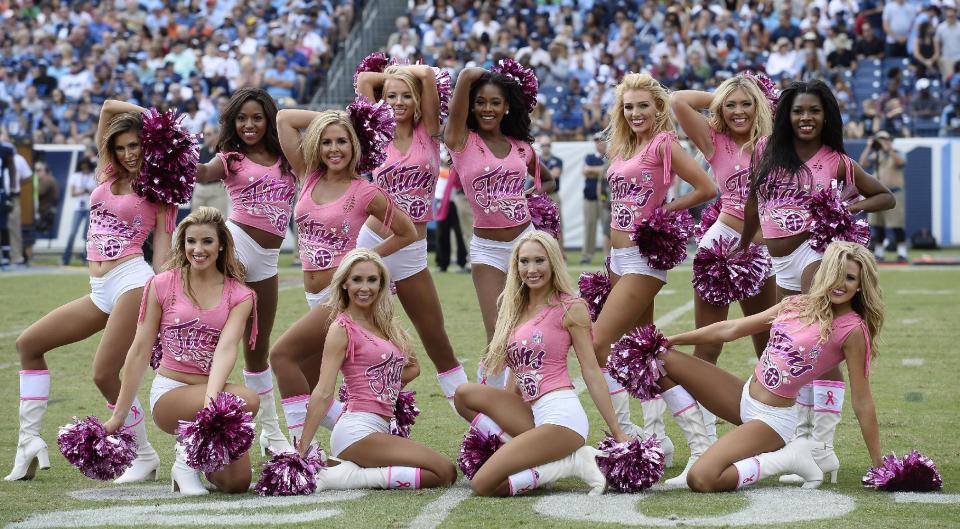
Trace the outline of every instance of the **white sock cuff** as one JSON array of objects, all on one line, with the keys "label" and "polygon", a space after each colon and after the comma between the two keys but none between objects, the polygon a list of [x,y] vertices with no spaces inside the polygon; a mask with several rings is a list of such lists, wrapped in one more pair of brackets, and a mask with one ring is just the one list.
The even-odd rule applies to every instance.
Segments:
[{"label": "white sock cuff", "polygon": [[760,462],[758,458],[753,457],[738,461],[733,463],[738,473],[738,478],[737,489],[753,485],[760,480]]},{"label": "white sock cuff", "polygon": [[459,365],[443,373],[438,373],[437,378],[440,386],[443,393],[447,399],[452,399],[456,391],[457,387],[468,382],[467,376],[463,365]]},{"label": "white sock cuff", "polygon": [[803,406],[811,407],[814,405],[813,388],[813,383],[802,386],[797,396],[796,401],[797,404]]},{"label": "white sock cuff", "polygon": [[504,430],[490,417],[482,413],[478,413],[470,424],[474,428],[483,433],[488,435],[492,434],[500,436],[504,435]]},{"label": "white sock cuff", "polygon": [[845,384],[843,381],[825,380],[817,380],[813,382],[813,395],[814,411],[818,412],[841,413],[845,394]]},{"label": "white sock cuff", "polygon": [[608,391],[610,395],[617,394],[626,391],[624,387],[620,383],[614,379],[606,368],[602,368],[601,371],[608,386]]},{"label": "white sock cuff", "polygon": [[302,429],[306,417],[307,409],[307,405],[309,401],[310,395],[301,395],[287,398],[281,400],[281,404],[288,427],[291,432],[295,429]]},{"label": "white sock cuff", "polygon": [[697,403],[691,394],[685,390],[682,386],[677,385],[661,393],[662,397],[674,416],[680,415],[689,410],[697,408]]},{"label": "white sock cuff", "polygon": [[345,404],[335,399],[331,401],[331,402],[320,424],[325,428],[331,431],[345,410]]},{"label": "white sock cuff", "polygon": [[519,495],[534,489],[539,485],[538,475],[535,469],[531,468],[516,473],[508,477],[509,491],[511,496]]},{"label": "white sock cuff", "polygon": [[20,401],[31,400],[48,400],[50,389],[50,377],[49,370],[19,370],[20,386]]},{"label": "white sock cuff", "polygon": [[421,469],[416,467],[390,466],[388,469],[388,476],[387,489],[411,489],[415,490],[421,488],[420,478],[421,476]]},{"label": "white sock cuff", "polygon": [[255,391],[259,395],[265,395],[272,392],[274,387],[272,374],[272,370],[269,366],[267,369],[261,372],[250,372],[246,370],[243,370],[243,374],[245,386]]}]

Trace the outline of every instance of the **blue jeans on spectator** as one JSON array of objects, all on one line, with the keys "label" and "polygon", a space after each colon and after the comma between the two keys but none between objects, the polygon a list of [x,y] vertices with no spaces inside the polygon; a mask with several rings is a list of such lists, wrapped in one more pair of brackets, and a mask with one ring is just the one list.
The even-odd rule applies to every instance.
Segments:
[{"label": "blue jeans on spectator", "polygon": [[[63,265],[69,265],[72,257],[72,252],[75,239],[82,222],[84,225],[84,238],[86,238],[86,233],[89,223],[89,209],[78,209],[75,212],[71,230],[65,248],[62,259]],[[83,257],[86,258],[86,251],[84,246]]]}]

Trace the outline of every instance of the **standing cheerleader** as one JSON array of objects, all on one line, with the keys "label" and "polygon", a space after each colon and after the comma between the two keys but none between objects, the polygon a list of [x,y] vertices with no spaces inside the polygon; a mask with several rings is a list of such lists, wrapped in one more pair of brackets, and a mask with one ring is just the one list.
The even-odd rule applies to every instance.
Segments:
[{"label": "standing cheerleader", "polygon": [[[243,339],[250,318],[256,319],[256,295],[244,282],[244,269],[234,252],[234,242],[222,214],[214,208],[200,206],[179,224],[169,268],[148,281],[140,308],[139,324],[124,366],[124,378],[114,413],[104,426],[107,433],[114,433],[128,418],[127,408],[135,399],[155,347],[163,353],[150,392],[150,407],[155,423],[165,432],[175,436],[181,422],[193,421],[199,412],[222,391],[238,396],[245,402],[244,410],[256,414],[260,401],[254,389],[226,382],[235,364],[239,342]],[[207,479],[223,492],[240,493],[249,490],[252,474],[249,454],[245,454],[219,471],[206,473]],[[187,466],[183,446],[178,443],[176,460],[171,471],[172,490],[190,496],[209,494],[201,481],[200,472]],[[257,340],[255,321],[248,342]]]},{"label": "standing cheerleader", "polygon": [[474,493],[483,496],[505,496],[519,494],[562,478],[576,475],[592,486],[591,494],[603,493],[606,482],[596,463],[597,450],[585,444],[589,429],[587,416],[575,392],[567,368],[567,357],[571,344],[576,352],[587,389],[617,442],[630,440],[618,423],[592,346],[590,317],[585,302],[575,296],[558,241],[544,231],[534,231],[522,235],[511,253],[505,289],[499,299],[499,311],[495,332],[483,362],[487,370],[496,374],[508,367],[513,374],[506,390],[477,384],[463,385],[456,393],[455,402],[458,412],[475,427],[486,432],[504,432],[510,440],[492,455],[471,480]]},{"label": "standing cheerleader", "polygon": [[[472,273],[488,342],[492,339],[497,318],[497,298],[504,289],[511,251],[521,234],[532,229],[524,182],[528,174],[533,175],[536,187],[542,192],[549,193],[556,187],[548,169],[543,168],[532,146],[529,112],[536,103],[536,79],[531,70],[522,67],[508,58],[491,71],[478,68],[466,68],[459,73],[450,108],[450,116],[444,130],[444,142],[451,154],[452,168],[459,176],[473,213],[473,236],[470,243]],[[505,381],[505,372],[496,380],[484,379],[482,366],[478,372],[480,379],[502,388]]]},{"label": "standing cheerleader", "polygon": [[247,339],[244,351],[245,366],[244,375],[245,385],[260,394],[261,452],[270,448],[275,452],[289,449],[289,445],[279,426],[273,389],[273,379],[268,360],[270,338],[278,302],[278,258],[292,213],[297,181],[282,153],[276,126],[277,107],[271,96],[260,88],[241,88],[235,92],[220,117],[221,134],[217,147],[218,155],[198,169],[198,182],[223,181],[231,200],[232,208],[227,226],[231,232],[238,259],[246,271],[246,283],[257,295],[257,329],[247,329],[247,336],[255,333],[257,337],[255,348]]},{"label": "standing cheerleader", "polygon": [[[108,99],[102,106],[96,137],[100,160],[97,186],[91,194],[90,220],[87,248],[91,293],[51,312],[29,327],[17,338],[16,347],[21,359],[20,384],[20,419],[19,441],[13,469],[5,480],[33,479],[37,467],[50,468],[47,447],[40,435],[43,417],[46,411],[51,379],[44,356],[49,350],[83,340],[99,331],[104,332],[94,358],[93,379],[110,408],[114,408],[120,389],[120,370],[137,328],[136,314],[143,287],[166,260],[170,251],[171,234],[175,226],[176,207],[153,202],[134,192],[133,183],[140,171],[145,146],[141,143],[142,107]],[[114,482],[127,483],[156,478],[159,457],[148,441],[143,409],[139,401],[133,398],[126,425],[136,434],[137,457],[131,467]],[[141,247],[153,231],[153,267],[144,260]]]},{"label": "standing cheerleader", "polygon": [[299,448],[305,456],[318,428],[325,420],[329,409],[335,402],[337,372],[342,372],[348,395],[345,412],[333,428],[330,442],[331,454],[343,461],[338,465],[317,473],[317,490],[368,488],[397,489],[414,489],[450,486],[457,479],[454,464],[435,451],[409,439],[390,434],[390,425],[397,397],[404,381],[416,376],[420,369],[409,349],[406,334],[396,322],[389,293],[389,272],[382,258],[372,250],[357,248],[345,256],[333,275],[330,298],[325,305],[332,323],[325,340],[319,381],[312,394]]},{"label": "standing cheerleader", "polygon": [[[271,361],[280,387],[283,408],[290,438],[300,438],[311,388],[316,384],[324,341],[329,323],[330,310],[324,303],[331,295],[331,279],[345,254],[356,247],[360,230],[367,218],[373,216],[393,233],[373,249],[381,255],[389,255],[416,241],[416,229],[408,216],[393,214],[393,203],[385,191],[361,178],[358,169],[367,170],[376,151],[386,147],[366,140],[362,146],[356,131],[371,127],[369,123],[356,126],[348,114],[340,111],[315,112],[303,110],[285,109],[278,113],[279,136],[285,157],[304,182],[294,213],[299,235],[300,257],[309,312],[293,324],[278,340],[271,351]],[[342,404],[335,404],[322,424],[331,429],[342,411]],[[361,102],[350,106],[355,116],[370,106]],[[306,128],[302,141],[299,131]]]},{"label": "standing cheerleader", "polygon": [[[829,87],[820,81],[794,83],[782,93],[774,118],[773,131],[767,142],[761,142],[751,167],[751,190],[745,209],[744,227],[740,247],[745,248],[760,226],[764,241],[772,257],[779,297],[807,292],[824,254],[811,246],[808,241],[813,220],[808,209],[813,192],[837,185],[846,197],[861,195],[865,198],[847,207],[851,212],[887,210],[895,206],[895,199],[889,190],[845,154],[839,106]],[[831,369],[800,391],[798,397],[800,420],[798,436],[826,443],[830,448],[830,459],[837,460],[832,448],[836,427],[840,423],[845,387],[840,369]]]},{"label": "standing cheerleader", "polygon": [[802,387],[845,361],[850,377],[854,408],[870,458],[874,466],[879,465],[881,456],[878,422],[869,382],[870,363],[877,350],[871,348],[883,324],[884,310],[875,262],[868,249],[856,243],[835,242],[830,244],[806,294],[788,297],[766,311],[740,319],[723,321],[689,332],[666,338],[671,346],[726,342],[765,331],[770,332],[770,340],[753,373],[746,382],[706,361],[672,350],[659,354],[667,375],[658,381],[665,397],[690,402],[695,398],[719,416],[737,426],[711,446],[691,468],[687,478],[690,487],[697,492],[730,491],[750,485],[763,478],[787,472],[798,473],[806,489],[818,487],[828,472],[835,483],[838,463],[829,444],[819,440],[793,439],[798,417],[794,408]]},{"label": "standing cheerleader", "polygon": [[[374,172],[374,180],[413,222],[417,232],[417,241],[384,259],[395,285],[398,297],[419,335],[427,353],[437,369],[439,383],[444,394],[451,402],[456,388],[467,381],[465,370],[455,356],[444,326],[444,319],[438,295],[427,265],[427,224],[432,218],[432,204],[440,168],[439,141],[441,104],[434,69],[428,66],[390,66],[383,72],[363,72],[358,76],[357,91],[373,101],[377,92],[382,93],[382,99],[393,108],[397,126],[393,141],[386,150],[387,158]],[[361,229],[357,244],[361,247],[371,248],[381,243],[390,233],[379,221],[371,217]]]},{"label": "standing cheerleader", "polygon": [[[611,345],[630,329],[653,321],[654,298],[666,282],[667,272],[652,267],[631,236],[637,226],[658,208],[670,211],[687,209],[716,197],[716,187],[705,173],[677,142],[673,123],[669,114],[667,91],[648,74],[627,74],[617,88],[611,121],[606,131],[610,164],[607,175],[611,198],[611,272],[612,289],[594,327],[594,346],[601,366],[605,366]],[[666,466],[672,466],[673,444],[665,434],[662,418],[665,403],[659,398],[643,403],[646,435],[656,434],[663,444]],[[629,435],[641,435],[641,430],[630,421],[629,397],[620,384],[604,370],[612,401],[621,427]],[[700,411],[693,407],[673,410],[686,435],[694,431],[704,436]],[[666,203],[667,194],[673,182],[674,173],[693,187],[691,192]]]}]

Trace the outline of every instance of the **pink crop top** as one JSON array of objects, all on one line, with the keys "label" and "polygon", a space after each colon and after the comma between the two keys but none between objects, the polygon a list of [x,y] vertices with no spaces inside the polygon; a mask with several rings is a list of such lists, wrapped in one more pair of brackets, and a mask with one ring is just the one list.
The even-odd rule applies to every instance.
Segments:
[{"label": "pink crop top", "polygon": [[[758,206],[761,229],[764,238],[771,239],[788,237],[809,231],[812,222],[808,207],[812,194],[817,191],[829,188],[836,179],[838,165],[843,162],[845,169],[845,182],[841,187],[843,196],[849,198],[856,195],[853,161],[848,157],[823,144],[819,151],[804,164],[810,173],[779,177],[776,182],[766,182],[758,192]],[[761,154],[766,145],[766,138],[762,138],[758,144],[756,152]]]},{"label": "pink crop top", "polygon": [[[475,228],[511,228],[529,223],[531,219],[524,190],[524,184],[529,163],[536,158],[536,154],[530,144],[508,137],[511,144],[511,152],[501,160],[494,155],[475,131],[469,131],[465,147],[461,152],[450,150],[453,169],[459,175],[464,192],[470,203],[473,211]],[[540,189],[539,161],[535,161],[534,179],[536,188]]]},{"label": "pink crop top", "polygon": [[156,345],[162,352],[160,366],[177,372],[207,375],[210,371],[221,333],[233,308],[247,299],[253,299],[250,347],[254,347],[256,340],[256,294],[242,282],[230,277],[225,278],[219,305],[211,309],[198,309],[184,290],[180,268],[166,271],[151,278],[146,284],[138,321],[142,322],[145,316],[151,284],[153,284],[162,312]]},{"label": "pink crop top", "polygon": [[743,149],[726,134],[718,132],[711,128],[711,137],[714,147],[714,155],[708,160],[721,195],[721,213],[727,213],[741,220],[744,220],[744,206],[749,196],[750,186],[750,166],[752,153]]},{"label": "pink crop top", "polygon": [[335,322],[346,330],[348,341],[346,356],[341,366],[344,382],[348,390],[346,408],[348,412],[366,412],[373,413],[386,417],[393,417],[395,402],[402,386],[401,375],[406,362],[406,354],[391,342],[372,334],[357,323],[346,313],[341,313]]},{"label": "pink crop top", "polygon": [[232,204],[232,209],[229,219],[239,224],[259,229],[284,238],[293,208],[297,184],[295,176],[282,170],[283,156],[279,157],[274,165],[267,167],[258,164],[242,154],[236,152],[222,153],[216,155],[223,162],[225,172],[224,183]]},{"label": "pink crop top", "polygon": [[851,312],[834,319],[829,339],[824,343],[820,337],[819,326],[816,322],[808,324],[798,321],[796,309],[786,308],[779,314],[772,324],[769,341],[754,371],[754,378],[772,393],[785,398],[796,398],[802,386],[812,382],[820,375],[843,362],[845,358],[842,347],[849,334],[859,328],[864,334],[867,346],[865,376],[869,376],[870,366],[870,339],[866,325],[857,313]]},{"label": "pink crop top", "polygon": [[392,212],[392,202],[383,190],[376,185],[359,178],[353,180],[345,193],[335,200],[324,204],[316,204],[311,196],[314,188],[322,179],[322,173],[316,172],[307,178],[295,207],[295,218],[298,228],[301,265],[304,271],[315,271],[336,268],[346,253],[355,248],[360,229],[368,217],[367,208],[378,192],[383,194],[387,198],[388,206],[385,225],[389,228]]},{"label": "pink crop top", "polygon": [[421,123],[414,127],[412,142],[406,154],[401,153],[392,142],[387,149],[387,158],[383,165],[374,171],[374,182],[388,193],[399,208],[409,215],[414,223],[433,221],[432,207],[440,166],[439,144],[428,132],[426,127]]},{"label": "pink crop top", "polygon": [[[611,203],[611,228],[618,231],[632,232],[640,222],[665,203],[673,179],[671,146],[677,136],[671,132],[660,132],[639,152],[628,160],[614,159],[608,169],[607,177],[609,184]],[[664,154],[660,154],[660,146],[664,146]]]},{"label": "pink crop top", "polygon": [[534,317],[516,328],[507,350],[506,363],[512,370],[523,399],[528,402],[536,400],[543,395],[560,388],[573,387],[567,368],[567,357],[572,341],[569,331],[562,325],[567,306],[583,300],[564,294],[559,303],[545,307]]},{"label": "pink crop top", "polygon": [[164,228],[168,234],[175,230],[177,208],[154,203],[134,193],[119,195],[112,194],[111,185],[115,179],[111,177],[97,185],[90,197],[90,212],[87,245],[88,260],[98,262],[117,260],[130,255],[142,254],[142,247],[147,237],[155,227],[158,212],[162,206],[166,208]]}]

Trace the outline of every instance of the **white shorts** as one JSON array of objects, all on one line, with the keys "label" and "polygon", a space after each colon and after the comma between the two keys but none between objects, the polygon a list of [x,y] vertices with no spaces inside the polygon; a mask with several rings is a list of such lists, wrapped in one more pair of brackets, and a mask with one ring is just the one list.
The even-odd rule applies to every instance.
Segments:
[{"label": "white shorts", "polygon": [[798,421],[796,406],[782,407],[771,406],[760,402],[749,395],[749,387],[753,376],[750,376],[743,387],[740,404],[740,416],[743,423],[753,420],[758,420],[766,424],[782,437],[785,444],[793,439]]},{"label": "white shorts", "polygon": [[229,231],[233,238],[237,257],[246,269],[246,282],[257,282],[278,275],[278,260],[281,249],[266,249],[261,246],[240,226],[231,221],[226,223]]},{"label": "white shorts", "polygon": [[90,297],[94,304],[104,313],[110,314],[120,297],[128,291],[144,287],[146,283],[154,274],[152,267],[141,257],[124,262],[100,278],[90,277],[91,292]]},{"label": "white shorts", "polygon": [[550,424],[565,427],[572,430],[582,436],[586,442],[589,432],[589,422],[583,406],[574,391],[568,389],[552,391],[542,396],[531,404],[535,426]]},{"label": "white shorts", "polygon": [[310,309],[314,308],[314,307],[327,301],[330,297],[331,291],[331,287],[329,286],[316,293],[305,292],[306,300]]},{"label": "white shorts", "polygon": [[152,414],[156,403],[163,395],[172,390],[182,387],[187,386],[188,384],[166,377],[160,374],[156,374],[151,387],[149,401],[151,414]]},{"label": "white shorts", "polygon": [[653,277],[659,280],[665,284],[667,283],[667,271],[653,268],[646,257],[641,255],[637,246],[632,246],[625,248],[611,248],[611,255],[610,268],[613,273],[621,277],[629,274],[644,275]]},{"label": "white shorts", "polygon": [[[383,259],[389,270],[392,281],[397,282],[410,277],[427,268],[427,239],[421,239],[402,248]],[[357,248],[373,248],[385,240],[367,226],[363,225],[360,230],[357,241]]]},{"label": "white shorts", "polygon": [[331,452],[333,456],[338,457],[342,452],[353,444],[374,433],[390,433],[389,421],[377,414],[368,412],[345,412],[341,416],[332,430],[330,441]]},{"label": "white shorts", "polygon": [[824,253],[815,251],[805,240],[800,246],[787,256],[781,257],[771,257],[772,261],[772,268],[776,276],[776,282],[779,287],[793,291],[800,292],[802,275],[805,268],[812,263],[817,262],[822,260]]},{"label": "white shorts", "polygon": [[486,239],[478,236],[475,234],[471,237],[470,244],[470,260],[472,264],[483,264],[496,268],[502,272],[506,273],[509,267],[509,261],[511,253],[516,242],[523,234],[534,230],[531,222],[514,240],[505,242]]},{"label": "white shorts", "polygon": [[[698,244],[698,249],[710,246],[713,242],[721,237],[733,238],[737,245],[741,239],[741,234],[728,225],[718,219],[708,230],[701,239]],[[762,252],[769,258],[769,251],[765,245],[760,245]],[[773,277],[776,275],[772,266],[767,277]]]}]

